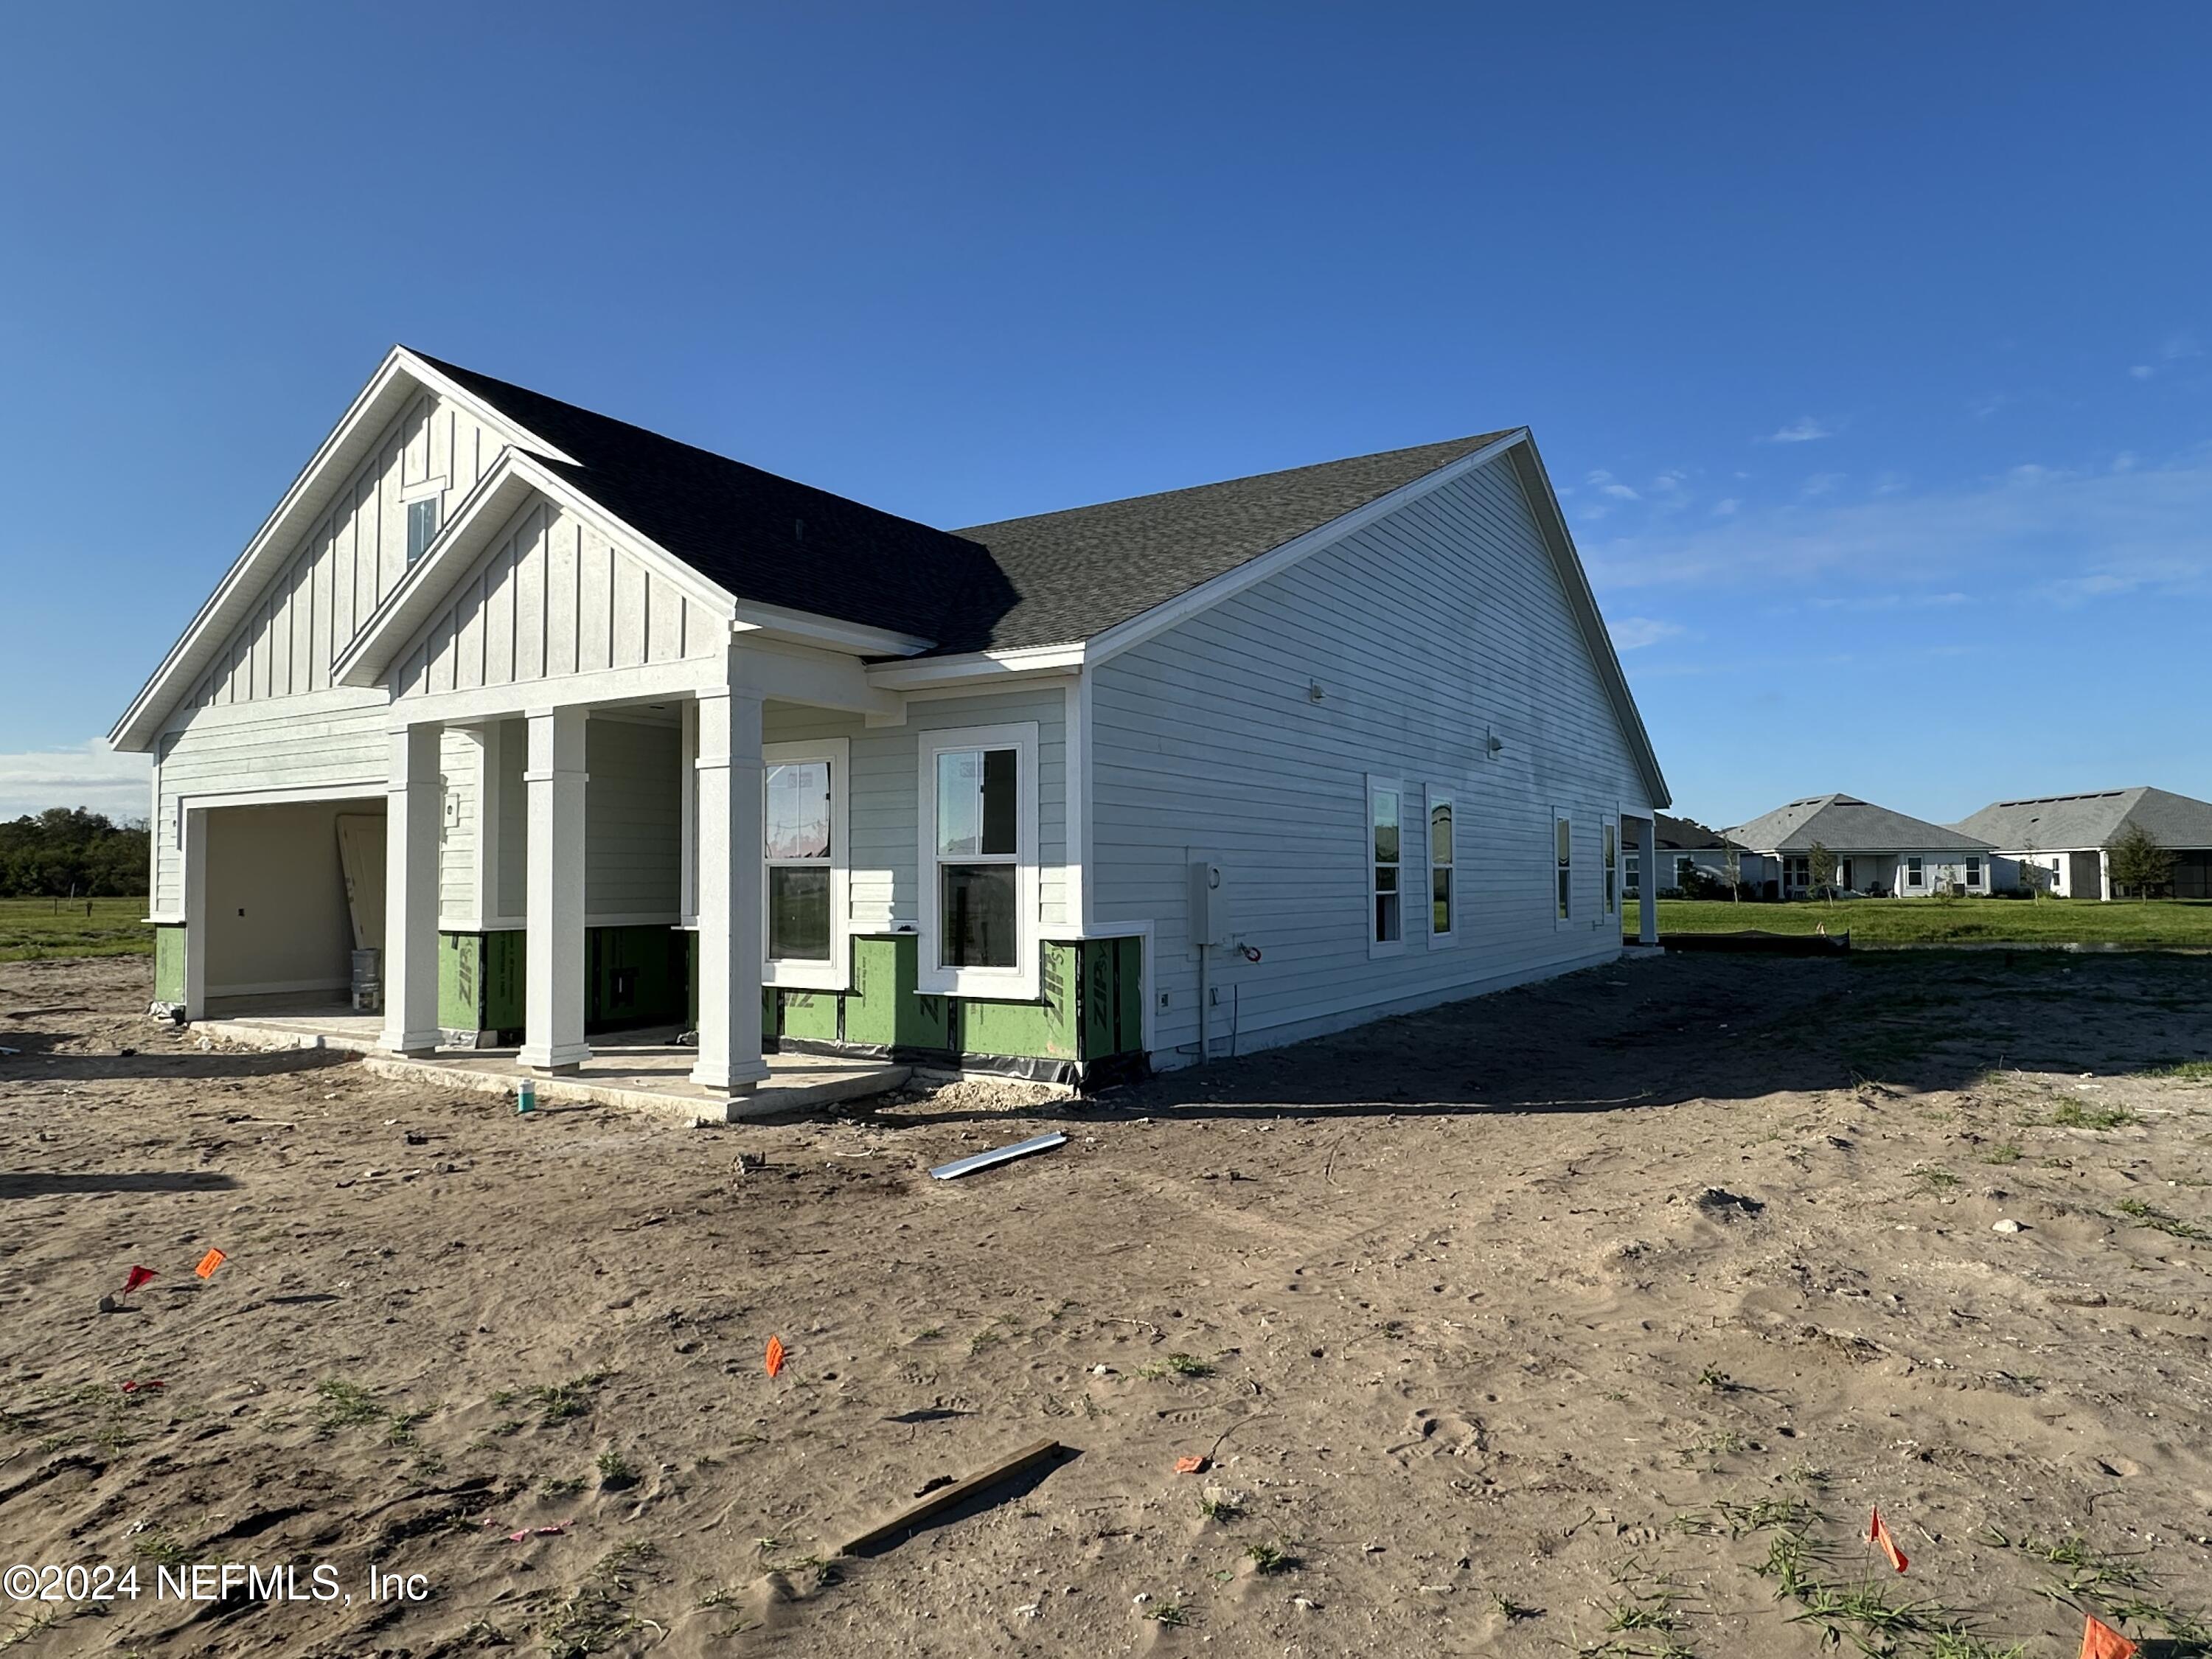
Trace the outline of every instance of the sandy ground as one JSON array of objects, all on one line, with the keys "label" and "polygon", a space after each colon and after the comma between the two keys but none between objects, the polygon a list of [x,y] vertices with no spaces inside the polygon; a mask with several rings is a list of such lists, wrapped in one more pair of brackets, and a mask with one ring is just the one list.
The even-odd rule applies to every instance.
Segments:
[{"label": "sandy ground", "polygon": [[[1867,955],[1821,962],[1674,957],[1601,970],[1069,1105],[975,1085],[790,1124],[690,1130],[594,1108],[517,1118],[484,1098],[373,1079],[349,1062],[211,1048],[145,1021],[143,962],[47,962],[1,970],[0,1124],[0,1564],[137,1565],[137,1599],[0,1602],[0,1649],[11,1656],[622,1654],[1815,1655],[1826,1638],[1942,1659],[2075,1653],[2083,1601],[2193,1652],[2211,1601],[2212,1086],[2154,1070],[2212,1053],[2212,963],[2203,957]],[[939,1484],[1048,1437],[1068,1449],[1024,1480],[875,1555],[830,1560],[837,1543]],[[296,1601],[157,1595],[197,1563],[296,1566]],[[1054,1126],[1066,1148],[952,1184],[928,1180],[927,1165]],[[1912,1565],[1875,1572],[1857,1535],[1877,1502]],[[97,1311],[134,1262],[158,1270],[125,1312]],[[417,1576],[425,1600],[370,1597],[369,1569]],[[762,1365],[772,1334],[792,1357],[773,1382]],[[229,1260],[204,1284],[191,1267],[212,1246]],[[317,1565],[350,1601],[314,1600]]]}]

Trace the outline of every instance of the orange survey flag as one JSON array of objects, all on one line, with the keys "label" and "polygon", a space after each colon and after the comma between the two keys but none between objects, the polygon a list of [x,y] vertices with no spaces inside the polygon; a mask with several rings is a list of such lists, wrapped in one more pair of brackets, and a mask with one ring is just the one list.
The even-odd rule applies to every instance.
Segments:
[{"label": "orange survey flag", "polygon": [[1896,1571],[1901,1574],[1906,1571],[1909,1561],[1898,1547],[1875,1506],[1872,1513],[1868,1539],[1882,1550]]},{"label": "orange survey flag", "polygon": [[2136,1644],[2123,1637],[2094,1616],[2087,1616],[2079,1659],[2131,1659],[2139,1651]]},{"label": "orange survey flag", "polygon": [[218,1249],[210,1249],[198,1263],[195,1269],[197,1276],[203,1279],[210,1279],[219,1267],[227,1260],[226,1254]]},{"label": "orange survey flag", "polygon": [[780,1338],[772,1336],[768,1343],[765,1354],[765,1368],[767,1375],[772,1379],[779,1374],[784,1364],[786,1358],[786,1349]]}]

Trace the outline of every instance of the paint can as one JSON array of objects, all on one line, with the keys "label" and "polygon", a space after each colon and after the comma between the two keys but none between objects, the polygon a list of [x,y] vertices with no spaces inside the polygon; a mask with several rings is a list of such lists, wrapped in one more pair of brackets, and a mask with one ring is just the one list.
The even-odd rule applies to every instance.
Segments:
[{"label": "paint can", "polygon": [[536,1104],[534,1080],[525,1078],[520,1083],[516,1096],[518,1115],[527,1115],[534,1112]]}]

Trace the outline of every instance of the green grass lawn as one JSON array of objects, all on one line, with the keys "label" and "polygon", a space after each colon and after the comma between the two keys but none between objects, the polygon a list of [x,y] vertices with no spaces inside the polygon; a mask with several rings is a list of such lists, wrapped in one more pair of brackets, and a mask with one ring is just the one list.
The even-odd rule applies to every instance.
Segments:
[{"label": "green grass lawn", "polygon": [[144,896],[86,899],[0,898],[0,962],[87,956],[151,955],[154,946],[154,928],[142,921],[149,903]]},{"label": "green grass lawn", "polygon": [[[1751,931],[1808,935],[1824,924],[1831,934],[1849,930],[1855,943],[2112,943],[2152,946],[2212,947],[2212,901],[2098,902],[2087,900],[1964,898],[1949,901],[1863,899],[1834,902],[1736,903],[1727,901],[1659,900],[1661,933]],[[1632,900],[1625,906],[1624,933],[1632,941],[1639,927],[1638,905]]]}]

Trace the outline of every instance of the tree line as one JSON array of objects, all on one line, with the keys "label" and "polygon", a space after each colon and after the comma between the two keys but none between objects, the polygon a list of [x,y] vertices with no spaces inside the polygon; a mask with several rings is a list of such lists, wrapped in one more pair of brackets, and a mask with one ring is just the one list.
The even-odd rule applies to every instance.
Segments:
[{"label": "tree line", "polygon": [[82,808],[55,808],[0,823],[0,896],[145,896],[149,890],[149,842],[143,823],[117,823],[103,814]]}]

